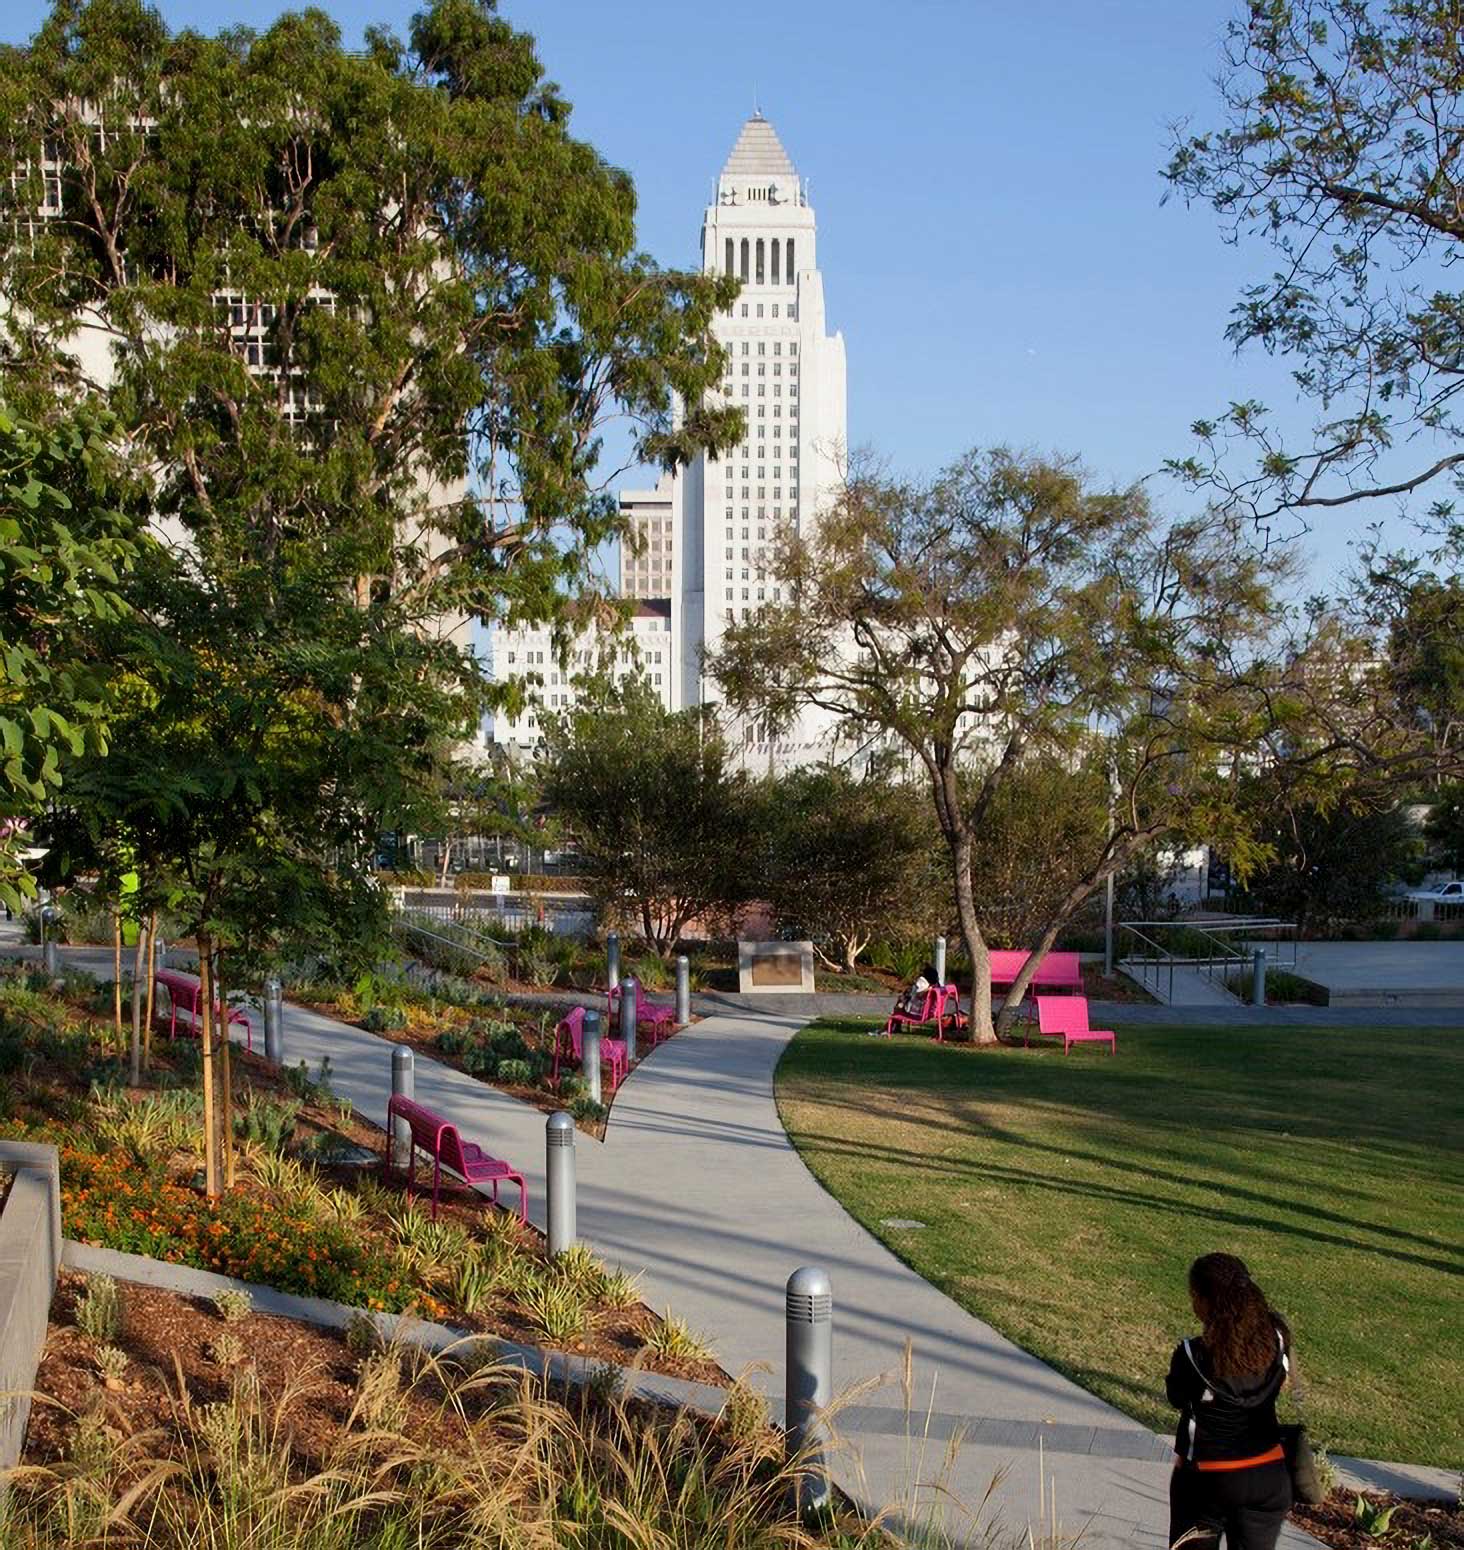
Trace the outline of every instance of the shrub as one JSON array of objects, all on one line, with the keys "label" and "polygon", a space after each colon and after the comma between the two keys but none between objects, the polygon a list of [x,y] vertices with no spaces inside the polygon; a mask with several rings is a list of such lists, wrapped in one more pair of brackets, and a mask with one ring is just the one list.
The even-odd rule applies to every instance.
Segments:
[{"label": "shrub", "polygon": [[226,1324],[240,1322],[249,1316],[252,1311],[252,1298],[249,1292],[241,1288],[224,1288],[215,1293],[212,1299],[213,1305]]},{"label": "shrub", "polygon": [[684,1320],[671,1316],[668,1309],[646,1334],[644,1342],[645,1348],[654,1355],[663,1359],[698,1362],[711,1359],[710,1346],[704,1338],[690,1330]]},{"label": "shrub", "polygon": [[526,1059],[505,1059],[497,1062],[496,1073],[498,1080],[515,1085],[530,1085],[534,1079],[532,1067]]},{"label": "shrub", "polygon": [[276,1100],[250,1087],[234,1113],[234,1131],[240,1140],[262,1146],[272,1152],[282,1152],[293,1135],[302,1105],[301,1100]]},{"label": "shrub", "polygon": [[109,1275],[97,1273],[87,1276],[85,1293],[77,1305],[75,1314],[78,1327],[91,1338],[106,1342],[114,1342],[120,1333],[122,1325],[120,1297],[115,1279]]},{"label": "shrub", "polygon": [[368,1031],[379,1033],[404,1029],[407,1025],[406,1011],[401,1006],[389,1006],[375,1005],[362,1017],[362,1026]]},{"label": "shrub", "polygon": [[232,1330],[226,1330],[212,1340],[209,1346],[209,1355],[216,1364],[225,1368],[231,1368],[239,1365],[244,1359],[246,1353],[244,1343],[240,1336]]},{"label": "shrub", "polygon": [[111,1382],[120,1382],[124,1375],[129,1364],[129,1359],[125,1351],[114,1345],[107,1344],[99,1347],[95,1354],[95,1360],[98,1371],[102,1378]]},{"label": "shrub", "polygon": [[609,1110],[608,1106],[584,1094],[572,1100],[568,1105],[569,1111],[575,1119],[596,1122],[604,1119],[608,1114]]}]

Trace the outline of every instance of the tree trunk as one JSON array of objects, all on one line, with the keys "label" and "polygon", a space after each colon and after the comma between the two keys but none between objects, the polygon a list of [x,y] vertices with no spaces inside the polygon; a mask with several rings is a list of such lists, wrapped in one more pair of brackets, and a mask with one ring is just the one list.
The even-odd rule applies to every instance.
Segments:
[{"label": "tree trunk", "polygon": [[212,1044],[212,981],[210,973],[211,941],[207,933],[200,930],[198,936],[200,992],[198,998],[200,1025],[196,1031],[201,1045],[204,1116],[205,1166],[205,1188],[208,1199],[216,1199],[220,1194],[217,1138],[214,1067]]},{"label": "tree trunk", "polygon": [[147,940],[146,928],[139,922],[134,954],[134,969],[131,990],[131,1018],[132,1024],[130,1054],[130,1084],[134,1087],[140,1086],[142,1071],[142,1004],[145,991],[144,980],[144,952]]},{"label": "tree trunk", "polygon": [[122,920],[120,910],[115,910],[113,914],[114,938],[114,1031],[120,1044],[123,1030],[121,980],[122,964]]},{"label": "tree trunk", "polygon": [[150,1067],[157,962],[156,957],[156,934],[157,914],[155,910],[150,913],[147,929],[147,964],[146,1013],[143,1037],[143,1067]]},{"label": "tree trunk", "polygon": [[219,1038],[221,1100],[220,1105],[220,1135],[222,1159],[221,1180],[224,1189],[232,1189],[235,1182],[235,1154],[232,1118],[231,1040],[229,1031],[228,1004],[222,969],[222,956],[220,952],[215,958],[216,971],[214,978]]},{"label": "tree trunk", "polygon": [[997,1036],[992,1018],[989,952],[977,918],[971,879],[971,845],[968,836],[958,834],[951,843],[957,910],[963,940],[972,968],[971,1011],[966,1036],[967,1040],[982,1044],[997,1043]]}]

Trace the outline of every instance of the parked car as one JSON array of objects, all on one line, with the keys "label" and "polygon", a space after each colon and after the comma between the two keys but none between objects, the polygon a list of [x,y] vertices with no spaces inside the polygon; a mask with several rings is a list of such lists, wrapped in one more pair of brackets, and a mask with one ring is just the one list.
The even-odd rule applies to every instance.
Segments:
[{"label": "parked car", "polygon": [[1430,889],[1411,890],[1405,895],[1408,899],[1420,902],[1445,903],[1464,903],[1464,881],[1457,880],[1438,885]]}]

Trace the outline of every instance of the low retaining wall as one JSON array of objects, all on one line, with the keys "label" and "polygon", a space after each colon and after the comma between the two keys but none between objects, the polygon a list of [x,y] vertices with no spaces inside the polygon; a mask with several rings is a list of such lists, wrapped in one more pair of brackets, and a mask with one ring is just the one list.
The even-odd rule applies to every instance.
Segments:
[{"label": "low retaining wall", "polygon": [[0,1216],[0,1470],[9,1469],[19,1462],[37,1369],[41,1358],[62,1250],[58,1159],[55,1147],[0,1140],[0,1170],[14,1177]]}]

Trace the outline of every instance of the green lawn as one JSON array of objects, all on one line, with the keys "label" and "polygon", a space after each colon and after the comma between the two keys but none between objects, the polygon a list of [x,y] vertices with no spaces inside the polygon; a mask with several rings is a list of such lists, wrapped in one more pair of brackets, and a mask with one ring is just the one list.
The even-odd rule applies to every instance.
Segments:
[{"label": "green lawn", "polygon": [[[1217,1248],[1239,1253],[1294,1328],[1312,1431],[1335,1452],[1464,1468],[1464,1030],[1119,1029],[1119,1052],[963,1048],[915,1038],[869,1039],[863,1022],[829,1018],[799,1033],[779,1065],[777,1093],[784,1124],[814,1173],[872,1233],[963,1306],[1128,1413],[1157,1427],[1173,1423],[1161,1387],[1173,1342],[1192,1328],[1183,1276],[1193,1256]],[[923,1231],[881,1227],[890,1216],[925,1221]]]}]

